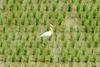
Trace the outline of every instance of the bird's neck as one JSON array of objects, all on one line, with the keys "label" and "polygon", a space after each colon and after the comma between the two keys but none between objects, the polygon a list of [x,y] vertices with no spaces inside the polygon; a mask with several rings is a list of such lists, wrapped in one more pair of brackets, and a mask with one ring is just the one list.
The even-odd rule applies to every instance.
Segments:
[{"label": "bird's neck", "polygon": [[52,28],[50,29],[51,33],[53,33],[53,29]]}]

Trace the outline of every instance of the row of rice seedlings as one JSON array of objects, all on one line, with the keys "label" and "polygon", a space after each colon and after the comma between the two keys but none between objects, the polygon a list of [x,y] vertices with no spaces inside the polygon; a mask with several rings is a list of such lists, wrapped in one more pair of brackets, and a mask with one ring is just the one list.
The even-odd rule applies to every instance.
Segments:
[{"label": "row of rice seedlings", "polygon": [[[84,15],[81,19],[81,25],[83,26],[90,25],[92,25],[90,26],[95,25],[92,27],[97,26],[99,25],[98,21],[98,17],[97,19],[92,19],[89,14],[89,12],[87,12],[86,17],[85,19]],[[93,16],[96,17],[96,16],[97,15]],[[86,19],[87,18],[89,19]]]},{"label": "row of rice seedlings", "polygon": [[[90,32],[94,34],[99,31],[95,31],[94,27],[91,26],[90,28],[88,28],[88,26],[86,26],[84,31],[87,33],[89,32],[90,33]],[[23,39],[27,41],[29,41],[31,38],[30,35],[28,33],[24,39],[22,35],[21,36],[18,36],[18,38],[17,38],[18,40],[23,40]],[[3,37],[4,40],[8,40],[10,38],[8,37],[9,35],[8,34],[4,34]],[[61,40],[63,40],[64,41],[65,40],[65,37],[64,36],[65,36],[65,32],[62,33],[62,35],[63,37],[61,37]],[[13,36],[11,37],[11,40],[16,40],[16,37],[14,33]],[[72,37],[71,38],[74,38],[73,35],[71,35]],[[72,34],[74,34],[74,32]],[[90,29],[90,30],[89,29]],[[94,36],[94,35],[93,36]]]},{"label": "row of rice seedlings", "polygon": [[3,62],[27,62],[28,64],[29,60],[29,56],[25,55],[18,55],[12,54],[14,55],[4,55],[2,61]]},{"label": "row of rice seedlings", "polygon": [[[86,51],[84,51],[85,53]],[[72,55],[73,57],[74,55]],[[19,55],[19,54],[16,54]],[[18,52],[18,53],[20,53]],[[21,51],[22,52],[22,51]],[[38,54],[38,53],[37,54]],[[72,53],[73,54],[73,53]],[[84,54],[84,53],[83,53]],[[35,54],[36,55],[36,54]],[[47,55],[46,56],[47,56]]]}]

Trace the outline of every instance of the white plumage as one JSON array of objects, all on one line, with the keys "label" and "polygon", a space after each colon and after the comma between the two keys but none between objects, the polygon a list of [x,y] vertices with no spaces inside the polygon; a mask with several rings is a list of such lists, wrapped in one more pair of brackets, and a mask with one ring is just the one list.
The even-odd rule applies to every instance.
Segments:
[{"label": "white plumage", "polygon": [[48,31],[42,34],[41,35],[40,37],[46,38],[50,38],[53,33],[53,31],[52,27],[53,27],[50,23],[51,28],[50,26],[50,31]]},{"label": "white plumage", "polygon": [[39,37],[43,37],[48,38],[53,34],[51,33],[53,32],[49,31],[44,33]]}]

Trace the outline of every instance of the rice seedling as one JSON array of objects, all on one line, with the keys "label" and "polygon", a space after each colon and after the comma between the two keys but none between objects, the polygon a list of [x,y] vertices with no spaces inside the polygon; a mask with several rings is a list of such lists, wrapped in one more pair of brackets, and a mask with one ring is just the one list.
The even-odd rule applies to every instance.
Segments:
[{"label": "rice seedling", "polygon": [[96,10],[99,11],[100,9],[100,4],[97,4]]},{"label": "rice seedling", "polygon": [[[79,1],[73,0],[69,1],[65,0],[64,1],[56,0],[53,1],[49,0],[36,0],[38,1],[32,0],[17,1],[15,0],[12,1],[8,0],[4,0],[6,1],[1,0],[0,3],[0,49],[0,62],[4,63],[5,65],[5,61],[7,63],[9,67],[12,66],[13,61],[14,63],[19,62],[17,63],[22,63],[24,64],[21,66],[26,67],[29,65],[23,63],[25,63],[31,63],[37,62],[37,65],[39,62],[43,62],[42,63],[38,65],[43,67],[46,63],[48,66],[52,66],[51,64],[53,63],[55,67],[58,67],[61,62],[62,64],[62,65],[68,61],[69,67],[74,67],[73,62],[82,62],[82,61],[86,63],[86,67],[88,67],[88,63],[86,62],[92,62],[94,63],[90,65],[94,67],[95,67],[98,59],[97,58],[99,55],[99,39],[100,41],[99,35],[100,37],[99,30],[100,30],[99,15],[100,6],[98,1],[96,0],[87,1],[85,0],[77,0]],[[42,27],[44,26],[45,30],[49,30],[49,25],[50,23],[54,25],[54,28],[53,32],[54,32],[53,36],[49,40],[45,40],[41,38],[37,37],[40,35],[40,29],[43,30]],[[36,67],[36,65],[34,64],[30,67]],[[54,62],[57,62],[57,64],[54,64]],[[9,63],[7,62],[11,62],[11,64]],[[51,63],[50,64],[50,65],[47,64]],[[18,64],[17,67],[19,66]]]},{"label": "rice seedling", "polygon": [[7,67],[11,67],[10,63],[9,65],[8,63]]},{"label": "rice seedling", "polygon": [[86,10],[86,6],[85,2],[82,6],[82,11],[85,12]]},{"label": "rice seedling", "polygon": [[96,67],[96,63],[91,63],[91,67]]},{"label": "rice seedling", "polygon": [[53,67],[59,67],[58,64],[54,64],[56,65]]},{"label": "rice seedling", "polygon": [[93,12],[93,18],[94,20],[97,16],[96,10],[94,11]]},{"label": "rice seedling", "polygon": [[83,18],[82,16],[82,24],[84,27],[85,20],[84,16]]},{"label": "rice seedling", "polygon": [[96,0],[92,0],[92,1],[95,5],[96,1]]},{"label": "rice seedling", "polygon": [[82,3],[82,0],[78,0],[79,3]]},{"label": "rice seedling", "polygon": [[82,12],[80,10],[78,13],[78,17],[80,18],[84,17],[82,15]]},{"label": "rice seedling", "polygon": [[88,19],[91,15],[90,16],[90,11],[86,11],[86,19]]},{"label": "rice seedling", "polygon": [[31,66],[31,67],[35,67],[33,63]]},{"label": "rice seedling", "polygon": [[93,4],[91,4],[89,10],[90,11],[94,10],[93,9]]},{"label": "rice seedling", "polygon": [[80,10],[80,5],[79,2],[76,8],[77,12],[81,11]]},{"label": "rice seedling", "polygon": [[69,13],[70,12],[72,11],[72,5],[73,4],[69,3],[67,8],[69,9],[67,9]]}]

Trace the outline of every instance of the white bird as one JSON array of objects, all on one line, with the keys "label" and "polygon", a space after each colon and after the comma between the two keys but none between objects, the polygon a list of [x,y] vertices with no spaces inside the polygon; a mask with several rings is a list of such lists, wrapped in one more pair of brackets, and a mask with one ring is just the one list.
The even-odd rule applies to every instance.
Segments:
[{"label": "white bird", "polygon": [[50,30],[40,35],[40,37],[45,38],[50,38],[51,37],[53,33],[53,28],[52,30],[53,25],[50,24]]}]

